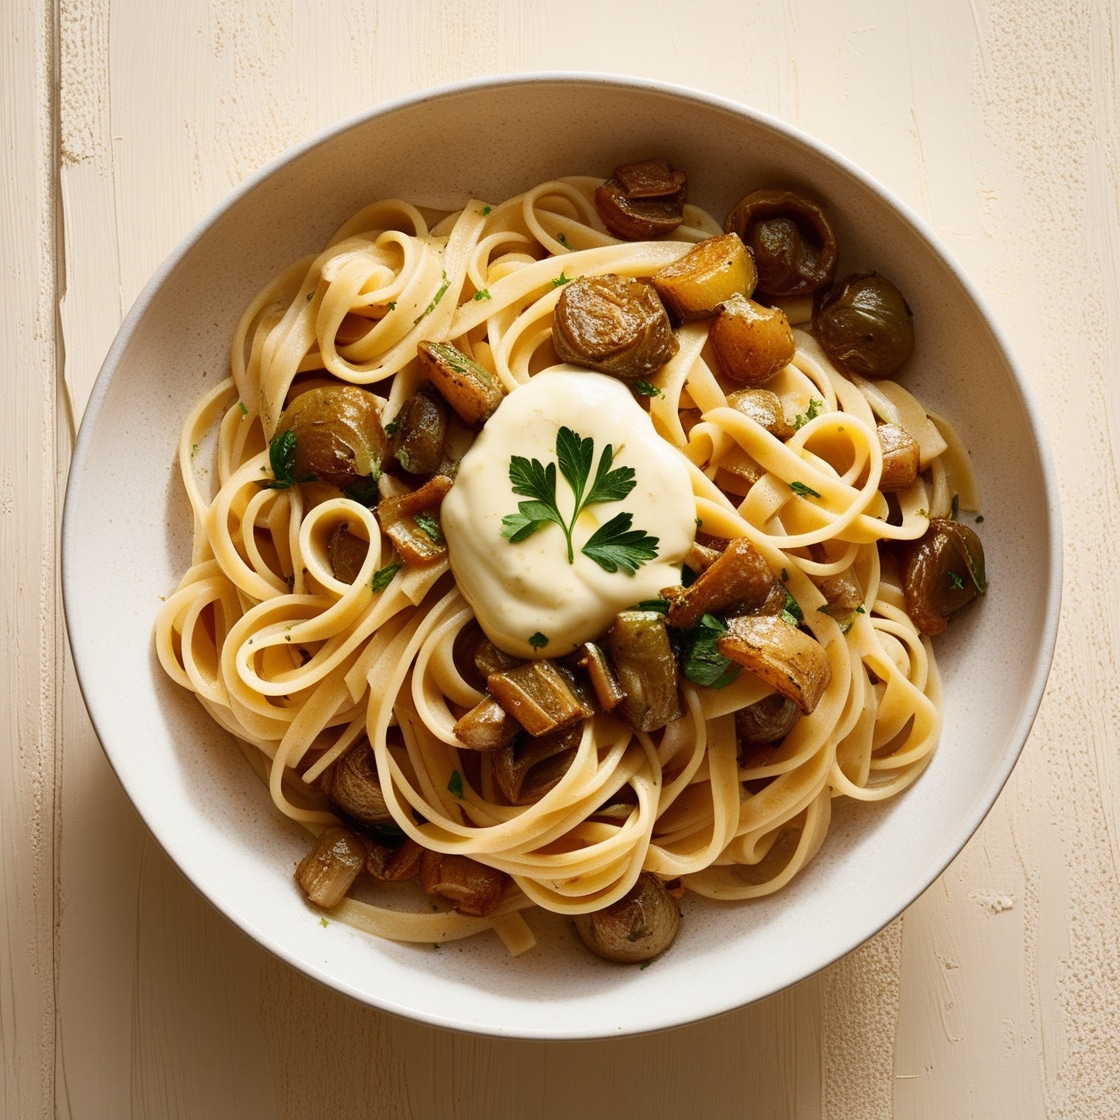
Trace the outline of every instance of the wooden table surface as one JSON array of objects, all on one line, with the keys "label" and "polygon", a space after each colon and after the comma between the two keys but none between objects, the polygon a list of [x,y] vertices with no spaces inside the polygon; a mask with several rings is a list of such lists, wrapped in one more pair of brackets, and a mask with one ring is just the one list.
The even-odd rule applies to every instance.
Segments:
[{"label": "wooden table surface", "polygon": [[[0,444],[0,644],[5,658],[0,707],[0,1116],[15,1118],[299,1118],[740,1117],[844,1120],[1120,1117],[1120,722],[1114,649],[1120,635],[1118,470],[1120,193],[1120,8],[1109,0],[703,0],[687,5],[659,0],[346,0],[5,0],[0,9],[4,192],[0,213],[4,434]],[[56,563],[62,498],[76,425],[114,331],[152,271],[206,210],[265,162],[318,129],[383,101],[439,83],[493,73],[546,70],[609,71],[679,83],[749,104],[813,133],[889,186],[939,233],[994,308],[1037,396],[1061,481],[1067,591],[1051,683],[1018,767],[986,822],[945,874],[880,936],[798,987],[715,1020],[653,1036],[584,1043],[527,1043],[444,1032],[368,1009],[312,982],[258,948],[199,897],[145,831],[111,772],[88,723],[68,656]]]}]

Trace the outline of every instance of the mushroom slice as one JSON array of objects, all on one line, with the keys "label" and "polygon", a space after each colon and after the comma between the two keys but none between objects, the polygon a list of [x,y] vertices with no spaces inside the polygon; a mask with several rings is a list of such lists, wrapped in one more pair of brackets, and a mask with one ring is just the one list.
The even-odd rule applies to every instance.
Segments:
[{"label": "mushroom slice", "polygon": [[333,576],[342,582],[352,584],[357,578],[368,555],[369,541],[351,532],[347,523],[340,523],[332,533],[328,545],[328,556]]},{"label": "mushroom slice", "polygon": [[430,476],[437,472],[444,458],[444,441],[446,436],[448,404],[432,386],[424,386],[407,398],[394,419],[393,430],[389,446],[390,454],[405,472],[413,475]]},{"label": "mushroom slice", "polygon": [[733,232],[710,238],[697,244],[678,260],[659,269],[651,279],[669,313],[681,323],[713,316],[720,305],[735,296],[746,297],[753,291],[757,276],[754,260],[737,234]]},{"label": "mushroom slice", "polygon": [[613,235],[624,240],[646,240],[672,232],[683,221],[683,208],[687,193],[687,178],[684,172],[671,166],[662,158],[653,158],[616,167],[613,175],[595,191],[595,206],[604,224]]},{"label": "mushroom slice", "polygon": [[601,646],[593,642],[586,642],[582,648],[577,664],[586,671],[601,709],[607,712],[613,711],[626,697],[605,652]]},{"label": "mushroom slice", "polygon": [[511,743],[492,757],[494,779],[502,793],[512,805],[523,805],[535,803],[557,784],[570,767],[582,738],[582,728],[576,725],[557,732],[536,738],[526,737],[517,743]]},{"label": "mushroom slice", "polygon": [[492,674],[487,678],[487,687],[497,703],[531,735],[540,736],[575,724],[593,713],[571,676],[563,671],[551,660],[528,661],[515,668]]},{"label": "mushroom slice", "polygon": [[422,341],[418,346],[418,355],[432,383],[464,423],[473,428],[481,428],[503,399],[504,391],[498,379],[472,358],[448,343]]},{"label": "mushroom slice", "polygon": [[786,602],[785,590],[758,549],[745,537],[731,540],[716,560],[712,563],[686,588],[668,588],[661,593],[669,599],[668,624],[679,629],[690,629],[706,614],[761,612],[772,614],[780,613]]},{"label": "mushroom slice", "polygon": [[717,648],[722,655],[752,671],[784,696],[794,701],[805,715],[813,711],[831,680],[831,667],[825,648],[814,638],[776,615],[740,615],[727,620],[728,633],[717,640]]},{"label": "mushroom slice", "polygon": [[794,428],[785,415],[781,399],[771,390],[763,388],[747,388],[730,393],[727,398],[728,405],[748,416],[776,438],[784,442],[794,434]]},{"label": "mushroom slice", "polygon": [[659,877],[652,873],[643,871],[630,891],[616,902],[600,910],[576,916],[572,921],[583,943],[593,952],[607,960],[623,963],[643,962],[656,957],[671,945],[680,927],[680,908]]},{"label": "mushroom slice", "polygon": [[753,253],[759,272],[758,290],[770,296],[798,296],[814,292],[830,283],[835,273],[839,257],[839,246],[836,234],[824,210],[813,201],[793,191],[778,188],[757,190],[746,196],[732,209],[725,223],[725,230],[737,232]]},{"label": "mushroom slice", "polygon": [[677,353],[679,345],[664,307],[654,288],[642,280],[613,274],[577,278],[565,285],[555,308],[553,344],[562,361],[592,369],[632,384],[652,375]]},{"label": "mushroom slice", "polygon": [[845,634],[850,629],[858,613],[862,612],[864,596],[863,590],[856,576],[849,568],[839,574],[821,579],[819,588],[827,603],[819,610],[837,621]]},{"label": "mushroom slice", "polygon": [[465,746],[473,750],[486,752],[498,750],[512,742],[523,730],[518,720],[511,715],[491,696],[487,696],[457,720],[453,727],[453,732]]},{"label": "mushroom slice", "polygon": [[678,674],[676,662],[667,632],[665,616],[658,611],[630,610],[619,613],[606,636],[606,642],[624,698],[615,710],[629,726],[636,730],[648,732],[661,728],[681,715],[678,691]]},{"label": "mushroom slice", "polygon": [[366,848],[356,834],[340,826],[330,826],[321,833],[310,851],[298,864],[295,874],[298,883],[309,901],[326,909],[332,909],[340,903],[366,864]]},{"label": "mushroom slice", "polygon": [[387,449],[387,439],[380,420],[380,403],[372,393],[352,384],[332,384],[313,387],[294,396],[281,415],[276,432],[269,444],[270,460],[276,479],[275,485],[284,486],[316,479],[344,489],[376,478]]},{"label": "mushroom slice", "polygon": [[734,719],[736,736],[741,748],[746,749],[775,744],[785,737],[802,714],[796,702],[777,691],[736,712]]},{"label": "mushroom slice", "polygon": [[882,493],[892,493],[907,489],[917,480],[920,468],[920,445],[905,429],[895,423],[884,423],[877,426],[877,436],[882,452],[883,465],[879,488]]},{"label": "mushroom slice", "polygon": [[404,562],[415,565],[423,565],[442,558],[446,553],[446,546],[438,520],[438,510],[444,496],[451,489],[452,479],[445,475],[435,475],[416,490],[396,497],[383,498],[377,503],[376,514],[383,530],[391,540]]},{"label": "mushroom slice", "polygon": [[393,842],[379,837],[373,838],[367,837],[365,841],[367,852],[365,867],[366,873],[377,882],[401,882],[418,876],[422,856],[425,849],[410,837],[405,837],[398,842]]},{"label": "mushroom slice", "polygon": [[321,779],[321,786],[331,801],[346,815],[363,824],[387,823],[393,819],[382,792],[373,751],[367,739],[363,737],[351,747],[346,752]]},{"label": "mushroom slice", "polygon": [[709,332],[709,340],[720,370],[726,378],[738,384],[755,387],[765,383],[793,360],[795,349],[793,333],[784,311],[779,308],[766,306],[740,293],[723,302],[713,318]]},{"label": "mushroom slice", "polygon": [[937,518],[931,520],[926,533],[906,550],[903,568],[903,585],[908,611],[921,631],[931,637],[946,630],[949,615],[966,605],[987,589],[987,583],[983,547],[975,531],[960,522]]},{"label": "mushroom slice", "polygon": [[420,859],[419,877],[422,890],[430,897],[439,897],[452,903],[457,911],[470,916],[485,917],[493,911],[501,901],[509,878],[505,873],[464,855],[425,850]]}]

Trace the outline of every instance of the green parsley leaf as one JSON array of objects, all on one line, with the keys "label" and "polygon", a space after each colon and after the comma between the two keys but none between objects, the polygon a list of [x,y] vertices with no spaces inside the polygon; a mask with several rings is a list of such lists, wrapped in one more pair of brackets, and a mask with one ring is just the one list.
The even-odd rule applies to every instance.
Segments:
[{"label": "green parsley leaf", "polygon": [[479,212],[483,216],[488,216],[492,211],[492,206],[488,204],[484,204]]},{"label": "green parsley leaf", "polygon": [[962,577],[957,573],[950,570],[947,574],[952,588],[958,590],[963,589],[965,585]]},{"label": "green parsley leaf", "polygon": [[240,414],[243,417],[247,416],[249,412],[248,408],[243,401],[239,400],[237,404]]},{"label": "green parsley leaf", "polygon": [[655,397],[663,395],[662,390],[651,382],[644,380],[638,380],[633,386],[633,390],[636,395],[644,397]]},{"label": "green parsley leaf", "polygon": [[795,480],[789,484],[792,491],[796,494],[802,497],[811,497],[820,498],[821,494],[802,482]]},{"label": "green parsley leaf", "polygon": [[717,644],[719,639],[729,631],[727,627],[719,618],[705,613],[694,627],[685,632],[680,662],[681,671],[686,678],[701,686],[722,688],[734,681],[739,674],[741,667],[720,653]]},{"label": "green parsley leaf", "polygon": [[484,288],[477,291],[473,294],[472,298],[474,301],[491,300],[492,297],[488,289]]},{"label": "green parsley leaf", "polygon": [[794,419],[792,425],[796,431],[798,430],[811,420],[816,418],[819,414],[819,410],[823,407],[823,401],[815,398],[810,398],[805,414],[797,414]]},{"label": "green parsley leaf", "polygon": [[295,478],[296,433],[291,429],[287,429],[276,434],[269,443],[269,459],[274,477],[273,481],[261,483],[267,488],[276,489],[286,489],[298,483],[312,481],[315,476],[311,475],[301,478]]},{"label": "green parsley leaf", "polygon": [[415,515],[414,520],[418,528],[423,532],[436,544],[442,544],[444,540],[438,519],[431,513],[423,511]]},{"label": "green parsley leaf", "polygon": [[553,280],[551,285],[554,287],[559,287],[569,283],[571,278],[566,277],[563,271],[562,271],[559,277]]},{"label": "green parsley leaf", "polygon": [[[582,511],[590,505],[624,500],[636,485],[634,469],[628,466],[613,468],[614,450],[611,444],[604,446],[596,465],[593,439],[583,437],[569,428],[560,427],[556,441],[557,462],[542,463],[538,460],[515,455],[510,459],[509,478],[514,494],[530,499],[519,503],[517,512],[503,517],[502,536],[515,544],[526,540],[546,524],[556,524],[564,534],[569,565],[574,563],[573,529]],[[657,555],[658,539],[633,528],[630,513],[620,513],[598,528],[581,551],[609,572],[623,570],[631,574],[641,565]],[[570,519],[565,519],[556,501],[558,469],[573,494],[574,504]]]},{"label": "green parsley leaf", "polygon": [[452,793],[457,799],[462,799],[464,792],[463,778],[458,770],[453,770],[447,786],[448,791]]},{"label": "green parsley leaf", "polygon": [[433,312],[440,302],[451,284],[445,270],[442,274],[442,281],[440,286],[430,302],[424,310],[414,320],[413,325],[417,325],[426,317]]},{"label": "green parsley leaf", "polygon": [[535,649],[540,649],[546,646],[549,642],[549,638],[539,631],[531,636],[528,640],[529,644]]},{"label": "green parsley leaf", "polygon": [[658,549],[658,539],[640,530],[632,529],[632,515],[628,512],[620,512],[596,530],[581,549],[582,553],[592,559],[607,572],[612,573],[621,569],[632,576],[642,564],[655,559]]},{"label": "green parsley leaf", "polygon": [[792,625],[797,626],[804,620],[804,615],[800,606],[787,589],[785,592],[785,603],[780,616],[783,620]]},{"label": "green parsley leaf", "polygon": [[371,582],[372,590],[376,592],[384,590],[392,581],[397,572],[402,568],[402,563],[398,562],[390,564],[379,569],[374,573]]}]

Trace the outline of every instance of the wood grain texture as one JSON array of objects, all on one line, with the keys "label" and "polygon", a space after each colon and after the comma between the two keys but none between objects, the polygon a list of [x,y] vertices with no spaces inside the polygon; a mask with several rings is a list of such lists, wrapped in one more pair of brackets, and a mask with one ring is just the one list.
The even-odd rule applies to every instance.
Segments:
[{"label": "wood grain texture", "polygon": [[[8,656],[0,700],[0,891],[0,1114],[13,1117],[464,1118],[685,1115],[801,1120],[1120,1117],[1120,765],[1117,691],[1120,382],[1115,377],[1120,329],[1120,113],[1117,8],[1107,0],[947,0],[943,3],[714,0],[699,3],[506,0],[316,3],[299,0],[184,0],[155,14],[146,0],[15,0],[0,6],[0,75],[7,174],[0,223],[7,432],[0,446],[0,642]],[[198,896],[150,838],[125,799],[92,734],[66,653],[54,558],[73,415],[79,417],[115,330],[153,270],[189,229],[237,183],[308,134],[367,107],[431,85],[495,72],[603,70],[675,82],[745,102],[808,130],[876,175],[937,231],[991,303],[1036,393],[1060,478],[1068,585],[1054,673],[1035,730],[1001,799],[964,852],[926,894],[869,944],[794,989],[716,1020],[653,1036],[598,1043],[527,1043],[475,1038],[397,1020],[319,987],[261,951]]]}]

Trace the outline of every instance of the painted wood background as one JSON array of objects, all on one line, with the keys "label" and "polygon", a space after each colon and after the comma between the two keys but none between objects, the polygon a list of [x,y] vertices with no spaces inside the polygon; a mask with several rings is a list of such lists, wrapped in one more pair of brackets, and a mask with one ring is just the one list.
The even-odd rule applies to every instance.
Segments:
[{"label": "painted wood background", "polygon": [[[1119,8],[1109,0],[641,0],[175,0],[6,0],[0,5],[2,430],[0,466],[0,1115],[15,1118],[554,1118],[576,1115],[842,1120],[1120,1117],[1120,704],[1117,693],[1120,376],[1118,370],[1120,229]],[[111,774],[85,715],[68,658],[57,574],[58,533],[69,452],[87,395],[116,328],[150,273],[206,210],[267,159],[341,117],[427,86],[489,73],[546,69],[611,71],[685,84],[756,106],[817,135],[892,188],[936,229],[993,305],[1038,395],[1061,479],[1067,576],[1064,615],[1050,687],[1019,766],[986,823],[938,883],[874,940],[801,986],[717,1020],[654,1036],[598,1043],[520,1043],[441,1032],[366,1009],[316,985],[259,950],[198,897],[149,837]]]}]

